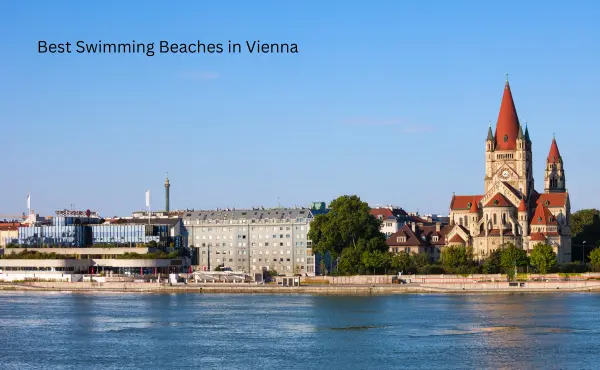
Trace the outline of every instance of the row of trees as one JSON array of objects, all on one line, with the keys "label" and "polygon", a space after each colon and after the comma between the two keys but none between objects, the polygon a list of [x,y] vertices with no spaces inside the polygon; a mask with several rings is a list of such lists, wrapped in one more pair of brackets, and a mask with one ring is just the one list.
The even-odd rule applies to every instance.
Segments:
[{"label": "row of trees", "polygon": [[[396,254],[389,253],[385,235],[380,232],[381,221],[371,215],[369,205],[356,196],[341,196],[330,203],[330,212],[314,216],[308,236],[313,244],[313,252],[337,262],[331,273],[345,275],[387,273],[391,270],[408,273],[506,273],[513,276],[518,268],[523,269],[531,266],[532,270],[542,273],[558,271],[565,272],[582,272],[588,269],[583,265],[567,264],[558,266],[557,257],[551,246],[544,244],[536,244],[529,257],[525,251],[509,243],[503,245],[489,256],[481,265],[473,260],[472,248],[454,246],[446,247],[442,253],[441,261],[432,264],[427,255],[410,255],[403,252]],[[586,240],[589,246],[600,242],[600,210],[581,210],[572,215],[574,242]],[[600,249],[594,249],[589,256],[591,264],[595,269],[600,269]],[[322,260],[321,265],[322,272],[327,270],[327,264]]]},{"label": "row of trees", "polygon": [[35,251],[32,251],[25,249],[19,253],[15,253],[15,251],[11,251],[11,253],[5,254],[0,255],[0,259],[75,259],[77,256],[71,255],[56,254],[55,252],[47,253]]}]

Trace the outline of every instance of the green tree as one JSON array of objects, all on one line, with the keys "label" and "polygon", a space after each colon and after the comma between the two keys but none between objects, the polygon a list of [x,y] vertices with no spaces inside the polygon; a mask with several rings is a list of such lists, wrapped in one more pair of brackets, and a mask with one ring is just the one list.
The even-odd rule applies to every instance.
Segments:
[{"label": "green tree", "polygon": [[572,245],[572,260],[584,260],[585,256],[581,254],[584,252],[583,247],[585,241],[586,250],[588,250],[600,242],[600,211],[596,209],[584,209],[576,212],[571,215],[571,231],[573,236]]},{"label": "green tree", "polygon": [[421,268],[425,266],[429,265],[431,259],[430,258],[427,254],[413,253],[411,255],[411,265],[417,268]]},{"label": "green tree", "polygon": [[511,278],[515,276],[515,267],[521,267],[529,265],[529,259],[526,254],[525,250],[515,247],[515,245],[511,243],[506,243],[501,246],[502,247],[501,254],[501,265],[505,271]]},{"label": "green tree", "polygon": [[328,273],[324,259],[325,258],[321,259],[319,266],[320,268],[320,272],[322,276],[326,276]]},{"label": "green tree", "polygon": [[539,272],[540,273],[544,274],[548,272],[550,268],[554,266],[557,262],[557,257],[552,248],[552,247],[546,244],[536,244],[531,253],[530,260],[532,265],[536,267]]},{"label": "green tree", "polygon": [[377,269],[386,269],[389,265],[390,260],[388,252],[383,252],[379,250],[372,251],[364,250],[361,256],[361,262],[367,269],[372,270],[374,276],[376,273]]},{"label": "green tree", "polygon": [[399,272],[404,272],[406,273],[412,266],[412,261],[411,256],[407,253],[403,251],[393,256],[390,263],[392,268],[396,269]]},{"label": "green tree", "polygon": [[452,268],[457,268],[461,266],[468,266],[472,265],[473,261],[473,257],[472,248],[468,247],[460,246],[450,246],[443,249],[441,258],[444,266]]},{"label": "green tree", "polygon": [[324,254],[328,251],[334,258],[342,254],[343,250],[350,247],[356,247],[358,243],[369,252],[376,250],[384,251],[388,248],[385,242],[385,237],[380,231],[381,222],[377,218],[370,214],[370,209],[367,203],[361,201],[359,197],[355,195],[350,196],[346,195],[333,200],[330,204],[330,212],[317,215],[312,221],[308,237],[312,242],[313,252]]},{"label": "green tree", "polygon": [[501,273],[502,269],[501,260],[501,250],[496,250],[491,252],[489,256],[485,259],[482,267],[484,273],[489,274],[494,274]]},{"label": "green tree", "polygon": [[589,255],[591,265],[596,269],[600,268],[600,248],[594,248]]},{"label": "green tree", "polygon": [[340,274],[351,275],[357,275],[362,273],[361,267],[363,266],[361,261],[362,255],[361,251],[357,248],[345,248],[342,253],[338,265],[338,270]]}]

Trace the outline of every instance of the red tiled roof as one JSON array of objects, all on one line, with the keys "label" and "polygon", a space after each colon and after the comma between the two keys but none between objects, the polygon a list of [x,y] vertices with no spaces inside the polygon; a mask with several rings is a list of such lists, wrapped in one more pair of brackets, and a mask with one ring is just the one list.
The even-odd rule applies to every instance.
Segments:
[{"label": "red tiled roof", "polygon": [[462,237],[461,237],[457,234],[455,234],[450,240],[449,242],[452,243],[465,243],[465,242]]},{"label": "red tiled roof", "polygon": [[[436,231],[436,225],[428,225],[426,226],[418,226],[416,227],[418,237],[425,236],[425,240],[429,242],[432,245],[445,245],[445,238],[448,233],[452,227],[448,225],[440,226],[440,232]],[[433,241],[433,236],[438,236],[438,241]]]},{"label": "red tiled roof", "polygon": [[371,215],[376,216],[374,217],[380,218],[379,216],[384,219],[386,219],[390,217],[393,217],[392,211],[390,209],[386,208],[375,208],[370,210]]},{"label": "red tiled roof", "polygon": [[545,236],[541,233],[540,232],[536,232],[531,234],[531,241],[544,241],[546,240]]},{"label": "red tiled roof", "polygon": [[[399,231],[391,235],[390,237],[386,239],[386,243],[390,246],[421,246],[425,245],[425,242],[415,234],[412,230],[410,226],[404,225]],[[399,237],[406,237],[406,242],[398,242],[397,239]]]},{"label": "red tiled roof", "polygon": [[553,138],[548,157],[547,158],[548,162],[553,163],[557,163],[560,159],[560,153],[555,139]]},{"label": "red tiled roof", "polygon": [[[448,225],[441,226],[440,231],[436,231],[436,225],[420,226],[416,225],[414,233],[410,225],[404,225],[399,231],[391,235],[385,242],[390,246],[422,246],[445,245],[445,237],[452,227]],[[398,242],[397,237],[406,237],[406,242]],[[433,241],[434,236],[438,237],[438,241]]]},{"label": "red tiled roof", "polygon": [[539,202],[532,217],[531,222],[532,225],[557,225],[556,219],[545,205]]},{"label": "red tiled roof", "polygon": [[473,202],[470,209],[470,213],[478,213],[478,207],[477,202]]},{"label": "red tiled roof", "polygon": [[425,224],[430,222],[429,221],[418,216],[410,216],[411,221],[413,222]]},{"label": "red tiled roof", "polygon": [[533,202],[537,205],[542,204],[547,207],[565,207],[567,202],[568,197],[568,193],[549,193],[539,194],[536,192],[534,192],[531,197]]},{"label": "red tiled roof", "polygon": [[518,212],[527,212],[527,207],[525,203],[525,200],[523,199],[522,198],[518,208]]},{"label": "red tiled roof", "polygon": [[509,207],[513,205],[507,200],[505,196],[499,193],[498,193],[491,198],[489,202],[484,206],[487,207]]},{"label": "red tiled roof", "polygon": [[457,196],[455,195],[452,199],[450,207],[451,210],[470,210],[471,206],[468,204],[478,203],[483,197],[483,195],[461,195]]},{"label": "red tiled roof", "polygon": [[505,85],[504,91],[497,123],[495,136],[496,140],[496,150],[516,150],[516,141],[520,125],[508,80]]},{"label": "red tiled roof", "polygon": [[7,231],[16,231],[21,224],[22,223],[16,222],[0,222],[0,230]]},{"label": "red tiled roof", "polygon": [[[492,229],[488,232],[488,236],[500,236],[500,229]],[[512,230],[504,230],[503,234],[501,235],[508,236],[514,236],[514,234],[512,232]],[[485,236],[485,231],[484,231],[479,234],[480,237]]]}]

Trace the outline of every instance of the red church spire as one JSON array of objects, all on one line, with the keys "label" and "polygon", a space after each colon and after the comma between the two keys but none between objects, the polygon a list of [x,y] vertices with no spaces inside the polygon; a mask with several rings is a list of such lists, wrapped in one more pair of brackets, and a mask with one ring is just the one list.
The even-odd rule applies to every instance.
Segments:
[{"label": "red church spire", "polygon": [[518,209],[518,212],[525,212],[527,211],[527,207],[525,203],[524,199],[521,199]]},{"label": "red church spire", "polygon": [[473,202],[470,208],[470,213],[478,213],[478,209],[477,202]]},{"label": "red church spire", "polygon": [[519,131],[520,126],[508,79],[507,77],[497,123],[495,136],[496,140],[496,150],[516,150],[516,141]]},{"label": "red church spire", "polygon": [[552,142],[547,160],[552,163],[556,163],[560,161],[561,157],[560,158],[560,153],[555,139],[553,136],[553,140]]}]

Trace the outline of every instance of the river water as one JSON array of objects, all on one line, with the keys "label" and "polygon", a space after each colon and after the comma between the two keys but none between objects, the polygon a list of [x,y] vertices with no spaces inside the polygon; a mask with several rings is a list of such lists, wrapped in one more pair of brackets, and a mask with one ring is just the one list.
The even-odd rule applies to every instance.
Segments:
[{"label": "river water", "polygon": [[0,369],[154,369],[159,368],[290,369],[600,369],[600,294],[478,295],[405,295],[362,297],[291,295],[146,294],[34,292],[0,292]]}]

